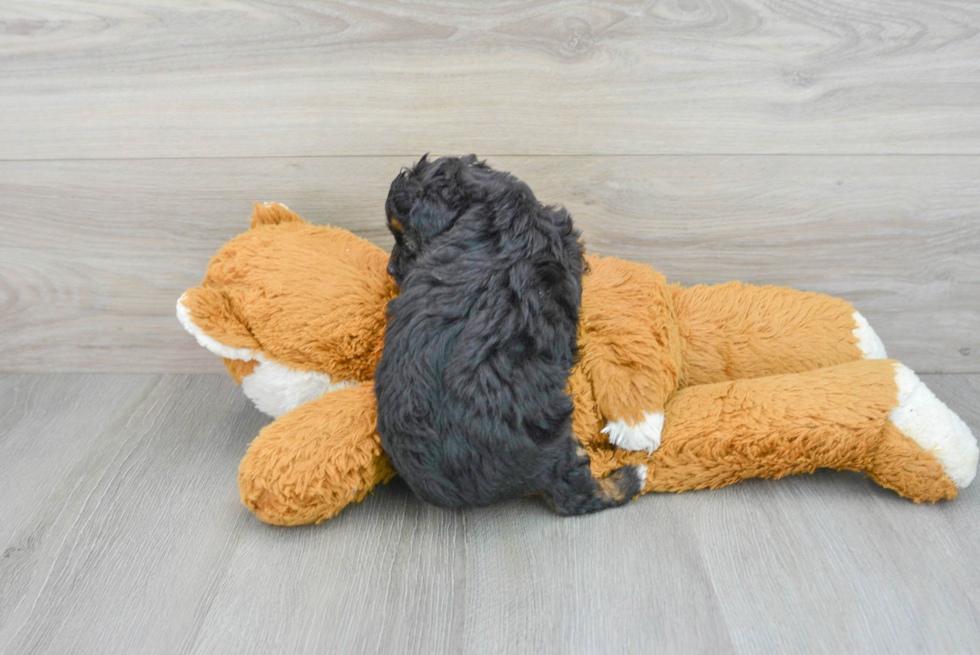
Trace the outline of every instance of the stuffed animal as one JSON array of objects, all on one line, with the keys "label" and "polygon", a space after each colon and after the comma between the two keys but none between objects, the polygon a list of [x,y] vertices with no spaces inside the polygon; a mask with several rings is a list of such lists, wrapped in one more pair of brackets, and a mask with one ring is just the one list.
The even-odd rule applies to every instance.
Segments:
[{"label": "stuffed animal", "polygon": [[[647,466],[643,493],[718,488],[747,478],[777,478],[823,468],[863,470],[879,484],[917,502],[954,498],[975,477],[978,445],[969,428],[904,365],[888,358],[875,332],[851,305],[837,298],[778,287],[757,287],[734,282],[712,286],[671,286],[650,267],[610,257],[588,256],[579,326],[579,358],[567,384],[574,401],[573,429],[599,478],[626,464]],[[387,253],[341,228],[311,225],[280,204],[255,205],[250,229],[225,245],[211,261],[202,284],[187,291],[177,304],[178,319],[202,346],[222,357],[230,374],[260,410],[277,418],[254,439],[239,467],[242,502],[263,521],[284,526],[319,522],[331,517],[395,475],[376,435],[372,375],[382,352],[387,302],[398,293],[386,270]]]}]

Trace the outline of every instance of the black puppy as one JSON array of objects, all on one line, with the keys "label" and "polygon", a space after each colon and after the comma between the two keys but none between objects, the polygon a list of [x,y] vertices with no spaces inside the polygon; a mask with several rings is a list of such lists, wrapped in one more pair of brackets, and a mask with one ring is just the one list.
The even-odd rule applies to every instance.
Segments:
[{"label": "black puppy", "polygon": [[495,171],[474,157],[423,159],[392,182],[386,205],[389,227],[396,241],[387,267],[402,291],[389,305],[384,351],[375,375],[379,436],[396,470],[421,499],[445,507],[484,505],[521,495],[541,493],[563,514],[584,514],[623,504],[639,494],[645,474],[644,467],[623,467],[599,482],[590,473],[588,456],[571,434],[572,401],[564,389],[574,360],[584,258],[579,237],[565,209],[541,206],[528,186],[507,173]]}]

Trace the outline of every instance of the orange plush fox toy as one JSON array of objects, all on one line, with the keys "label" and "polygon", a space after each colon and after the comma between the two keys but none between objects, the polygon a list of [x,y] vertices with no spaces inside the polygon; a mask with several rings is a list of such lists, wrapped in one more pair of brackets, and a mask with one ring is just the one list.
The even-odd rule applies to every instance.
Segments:
[{"label": "orange plush fox toy", "polygon": [[[645,493],[721,487],[746,478],[776,478],[825,468],[863,470],[877,483],[917,502],[953,498],[975,478],[978,445],[969,428],[904,365],[886,358],[882,344],[864,318],[845,301],[814,293],[736,283],[681,288],[646,266],[608,257],[588,256],[591,271],[584,277],[579,332],[580,357],[567,384],[575,403],[574,432],[586,450],[597,478],[625,464],[646,465]],[[264,522],[283,525],[314,523],[330,518],[394,475],[376,433],[372,376],[382,351],[386,305],[398,290],[386,272],[387,253],[343,229],[311,225],[280,204],[256,205],[249,230],[226,244],[211,261],[202,284],[187,291],[176,306],[180,321],[202,346],[222,357],[233,378],[260,410],[277,418],[250,445],[238,471],[242,502]]]}]

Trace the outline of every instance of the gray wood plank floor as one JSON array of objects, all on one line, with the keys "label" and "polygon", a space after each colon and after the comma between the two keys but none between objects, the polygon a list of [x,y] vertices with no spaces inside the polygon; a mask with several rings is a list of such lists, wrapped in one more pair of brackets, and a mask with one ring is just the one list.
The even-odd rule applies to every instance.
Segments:
[{"label": "gray wood plank floor", "polygon": [[[955,501],[934,505],[913,505],[856,474],[825,472],[776,481],[751,481],[713,492],[646,496],[624,508],[584,518],[561,519],[532,499],[465,511],[446,511],[419,504],[398,481],[320,527],[276,528],[259,523],[237,501],[236,466],[249,440],[266,422],[226,376],[10,374],[0,376],[0,612],[0,653],[239,653],[243,652],[706,653],[812,652],[967,653],[980,650],[980,487],[972,486]],[[980,430],[980,375],[924,375],[924,380],[976,430]]]}]

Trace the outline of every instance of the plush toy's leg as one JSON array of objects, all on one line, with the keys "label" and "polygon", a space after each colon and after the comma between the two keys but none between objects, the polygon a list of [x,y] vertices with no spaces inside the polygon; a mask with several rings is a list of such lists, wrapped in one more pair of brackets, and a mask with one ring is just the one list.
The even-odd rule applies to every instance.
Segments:
[{"label": "plush toy's leg", "polygon": [[593,381],[595,406],[604,422],[603,432],[611,442],[622,448],[652,452],[659,446],[664,418],[664,402],[677,390],[681,361],[681,342],[673,309],[671,292],[663,276],[646,266],[613,258],[588,257],[591,272],[583,277],[583,293],[579,329],[579,368]]},{"label": "plush toy's leg", "polygon": [[[958,488],[966,488],[975,477],[980,452],[975,437],[964,421],[935,396],[927,386],[908,367],[896,363],[896,381],[898,388],[899,405],[889,413],[889,422],[895,431],[911,439],[925,451],[933,454],[942,466],[944,471]],[[873,475],[881,475],[883,480],[902,473],[900,462],[894,463],[879,451],[876,469],[868,471]],[[891,485],[879,481],[885,486]]]},{"label": "plush toy's leg", "polygon": [[349,504],[361,501],[376,484],[389,480],[395,474],[382,450],[376,431],[375,399],[372,385],[366,384],[333,391],[295,408],[264,428],[250,446],[240,465],[239,483],[242,502],[264,522],[280,525],[318,523],[335,515]]},{"label": "plush toy's leg", "polygon": [[875,481],[917,502],[952,498],[971,482],[977,466],[977,443],[970,430],[905,367],[891,360],[865,360],[802,373],[695,386],[680,390],[668,403],[661,448],[651,456],[592,445],[589,450],[596,476],[625,464],[647,464],[648,472],[645,491],[680,491],[720,487],[749,478],[775,478],[827,468],[866,471]]},{"label": "plush toy's leg", "polygon": [[671,287],[682,340],[682,368],[680,386],[685,386],[808,371],[862,359],[883,359],[886,355],[881,341],[865,319],[848,302],[834,297],[782,287],[759,287],[733,282],[714,286]]}]

